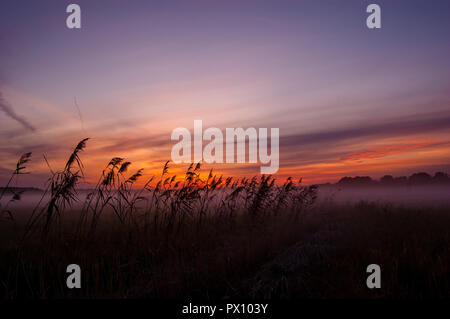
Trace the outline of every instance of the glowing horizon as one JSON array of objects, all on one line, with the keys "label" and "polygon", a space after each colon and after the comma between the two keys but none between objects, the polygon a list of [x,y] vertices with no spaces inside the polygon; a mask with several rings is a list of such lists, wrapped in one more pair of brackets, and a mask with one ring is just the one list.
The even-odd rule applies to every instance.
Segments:
[{"label": "glowing horizon", "polygon": [[[334,182],[344,176],[368,175],[377,178],[386,174],[397,176],[419,172],[450,171],[450,45],[446,30],[450,29],[449,3],[444,0],[426,4],[422,1],[377,1],[383,9],[383,28],[375,31],[366,29],[364,22],[366,1],[350,1],[338,5],[333,1],[285,1],[238,2],[182,1],[166,2],[134,1],[123,11],[124,1],[77,1],[83,11],[83,27],[75,32],[64,27],[66,1],[50,1],[40,4],[20,0],[2,4],[0,12],[0,90],[1,102],[0,186],[4,184],[21,153],[34,152],[28,171],[33,173],[22,177],[20,183],[25,186],[41,186],[50,174],[42,155],[46,155],[53,170],[59,170],[78,141],[86,137],[92,138],[81,156],[86,168],[86,181],[96,181],[103,168],[112,157],[118,156],[132,162],[130,172],[144,167],[144,178],[160,172],[175,142],[170,140],[170,133],[177,127],[192,128],[194,120],[201,119],[207,127],[280,128],[280,167],[277,178],[302,177],[305,183]],[[212,168],[226,176],[251,176],[259,174],[259,164],[207,164],[204,170]],[[188,164],[171,165],[173,174],[183,172]]]}]

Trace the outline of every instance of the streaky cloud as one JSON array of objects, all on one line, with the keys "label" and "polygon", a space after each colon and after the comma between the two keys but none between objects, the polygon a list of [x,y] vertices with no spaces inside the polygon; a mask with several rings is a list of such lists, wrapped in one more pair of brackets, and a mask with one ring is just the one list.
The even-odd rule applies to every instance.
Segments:
[{"label": "streaky cloud", "polygon": [[313,146],[328,144],[331,146],[341,142],[357,139],[367,139],[371,137],[382,138],[396,136],[407,136],[415,134],[427,134],[438,131],[446,131],[449,129],[450,117],[450,112],[444,113],[439,112],[416,115],[406,118],[401,119],[387,120],[380,122],[371,124],[362,122],[358,125],[350,127],[346,127],[330,130],[325,130],[308,134],[300,134],[284,136],[280,137],[280,147],[295,147],[309,145],[315,145]]},{"label": "streaky cloud", "polygon": [[0,109],[8,116],[20,124],[26,129],[32,132],[36,132],[36,128],[29,122],[23,117],[17,114],[13,108],[7,103],[3,97],[1,91],[0,94]]}]

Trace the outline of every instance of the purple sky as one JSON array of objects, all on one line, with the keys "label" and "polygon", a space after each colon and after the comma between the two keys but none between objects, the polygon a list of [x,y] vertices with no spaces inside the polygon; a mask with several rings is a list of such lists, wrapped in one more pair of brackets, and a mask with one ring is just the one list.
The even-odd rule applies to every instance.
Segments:
[{"label": "purple sky", "polygon": [[[170,132],[178,126],[192,128],[194,119],[202,119],[205,126],[230,127],[279,127],[281,135],[280,174],[303,176],[312,181],[329,181],[347,174],[405,174],[420,170],[448,170],[450,155],[450,41],[450,1],[376,1],[382,8],[382,29],[370,30],[365,26],[366,6],[375,1],[39,1],[5,0],[0,3],[0,158],[0,180],[3,181],[19,155],[26,151],[33,151],[35,160],[30,168],[34,173],[29,182],[42,181],[48,174],[40,154],[45,153],[53,165],[58,166],[77,141],[86,136],[92,137],[85,155],[94,175],[111,156],[123,156],[152,172],[170,157]],[[74,2],[82,8],[82,30],[68,30],[65,25],[65,6]],[[258,173],[254,166],[221,168],[247,174]],[[80,113],[73,102],[75,96]]]}]

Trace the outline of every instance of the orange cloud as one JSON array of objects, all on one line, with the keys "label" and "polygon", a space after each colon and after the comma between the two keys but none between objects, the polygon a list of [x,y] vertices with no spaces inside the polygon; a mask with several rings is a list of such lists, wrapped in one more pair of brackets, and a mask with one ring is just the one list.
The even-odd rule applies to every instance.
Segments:
[{"label": "orange cloud", "polygon": [[342,160],[357,160],[366,159],[379,158],[391,155],[404,153],[413,150],[423,148],[429,146],[433,144],[432,142],[421,142],[423,143],[401,144],[385,145],[383,146],[360,150],[346,155],[339,158]]}]

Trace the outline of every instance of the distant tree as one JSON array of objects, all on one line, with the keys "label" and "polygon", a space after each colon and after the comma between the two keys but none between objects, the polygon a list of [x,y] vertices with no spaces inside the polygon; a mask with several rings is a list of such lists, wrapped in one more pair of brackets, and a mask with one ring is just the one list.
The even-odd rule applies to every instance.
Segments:
[{"label": "distant tree", "polygon": [[358,185],[369,185],[374,183],[374,182],[371,177],[367,176],[356,176],[354,179],[354,183]]},{"label": "distant tree", "polygon": [[433,178],[433,182],[438,183],[449,183],[450,181],[450,179],[447,173],[441,172],[436,172]]},{"label": "distant tree", "polygon": [[381,184],[382,183],[383,184],[390,185],[394,183],[394,179],[392,175],[386,175],[384,176],[380,179]]},{"label": "distant tree", "polygon": [[371,177],[367,176],[358,176],[354,177],[344,177],[339,180],[338,184],[343,185],[356,186],[365,185],[369,185],[374,184],[374,182]]},{"label": "distant tree", "polygon": [[403,185],[407,183],[408,179],[406,176],[398,176],[400,177],[395,177],[394,179],[394,183],[397,185]]},{"label": "distant tree", "polygon": [[431,182],[432,181],[432,177],[428,173],[422,172],[418,173],[416,173],[410,176],[408,181],[412,184],[426,184]]},{"label": "distant tree", "polygon": [[343,185],[351,184],[352,180],[352,177],[349,177],[345,176],[347,177],[342,177],[338,182],[338,184],[345,184]]},{"label": "distant tree", "polygon": [[[415,173],[408,177],[404,176],[394,177],[391,175],[385,175],[379,179],[379,183],[382,185],[404,185],[408,184],[415,185],[419,184],[440,183],[450,183],[450,177],[447,173],[441,172],[436,172],[434,176],[432,176],[425,172],[418,172],[420,173]],[[345,176],[340,179],[337,184],[345,186],[361,186],[374,185],[378,183],[377,181],[368,176],[359,176],[353,177]]]}]

